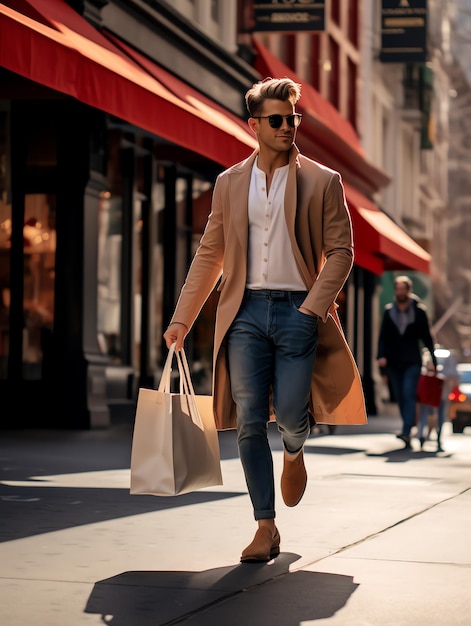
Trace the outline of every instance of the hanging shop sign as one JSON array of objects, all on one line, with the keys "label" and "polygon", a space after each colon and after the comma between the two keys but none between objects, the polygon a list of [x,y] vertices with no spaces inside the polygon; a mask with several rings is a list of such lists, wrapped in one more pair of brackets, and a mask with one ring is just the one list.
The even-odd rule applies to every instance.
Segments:
[{"label": "hanging shop sign", "polygon": [[421,150],[430,150],[434,148],[435,132],[435,120],[433,115],[432,106],[434,91],[434,73],[431,67],[425,65],[420,67],[419,73],[420,79],[419,85],[420,91],[419,96],[420,108],[422,113],[421,132]]},{"label": "hanging shop sign", "polygon": [[384,63],[425,63],[427,54],[427,0],[382,0],[381,27],[381,44],[380,61]]},{"label": "hanging shop sign", "polygon": [[255,31],[289,31],[293,32],[304,31],[320,31],[324,30],[325,24],[325,2],[313,0],[281,0],[261,1],[253,0],[254,7]]}]

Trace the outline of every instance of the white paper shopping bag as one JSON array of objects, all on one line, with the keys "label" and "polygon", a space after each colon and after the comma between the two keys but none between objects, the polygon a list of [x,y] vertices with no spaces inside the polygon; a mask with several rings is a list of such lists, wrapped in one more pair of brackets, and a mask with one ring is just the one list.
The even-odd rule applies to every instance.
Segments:
[{"label": "white paper shopping bag", "polygon": [[[212,398],[208,396],[195,396],[185,352],[175,352],[173,344],[169,351],[158,390],[139,388],[132,443],[131,464],[131,494],[148,494],[162,496],[169,496],[183,494],[203,488],[222,484],[218,437],[212,410]],[[180,382],[180,393],[174,393],[170,391],[171,366],[174,356],[177,360]]]}]

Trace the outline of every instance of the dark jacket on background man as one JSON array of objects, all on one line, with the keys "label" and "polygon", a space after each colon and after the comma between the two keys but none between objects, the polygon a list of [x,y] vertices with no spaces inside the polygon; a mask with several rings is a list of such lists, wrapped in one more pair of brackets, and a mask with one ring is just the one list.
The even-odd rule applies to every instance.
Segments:
[{"label": "dark jacket on background man", "polygon": [[378,359],[385,357],[388,363],[388,367],[399,368],[414,364],[422,364],[421,342],[429,351],[435,367],[437,366],[433,341],[430,331],[425,306],[411,297],[409,317],[405,331],[402,335],[394,318],[398,311],[397,305],[390,303],[385,308],[378,341]]}]

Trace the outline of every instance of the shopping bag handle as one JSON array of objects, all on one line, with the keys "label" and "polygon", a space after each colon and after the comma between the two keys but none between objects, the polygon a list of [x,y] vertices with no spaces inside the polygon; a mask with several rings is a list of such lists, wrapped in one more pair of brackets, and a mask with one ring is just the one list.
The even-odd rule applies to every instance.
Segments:
[{"label": "shopping bag handle", "polygon": [[182,347],[182,350],[174,354],[176,354],[179,372],[180,382],[180,393],[185,393],[190,395],[195,396],[194,388],[192,382],[188,363],[187,359],[186,354]]},{"label": "shopping bag handle", "polygon": [[180,393],[187,393],[195,396],[188,363],[187,358],[183,348],[178,353],[175,349],[175,343],[172,343],[169,350],[162,374],[158,389],[158,391],[166,392],[170,392],[171,376],[173,357],[176,357],[179,372],[180,384]]},{"label": "shopping bag handle", "polygon": [[179,351],[175,351],[175,342],[170,347],[164,367],[158,389],[159,392],[171,393],[171,376],[173,357],[176,357],[179,375],[179,389],[180,395],[184,395],[188,400],[189,405],[191,405],[190,410],[193,422],[202,429],[204,429],[203,421],[200,415],[196,400],[194,389],[187,359],[185,352],[183,348]]},{"label": "shopping bag handle", "polygon": [[158,388],[158,391],[163,392],[170,392],[170,387],[172,366],[173,358],[175,351],[175,343],[172,343],[169,349],[162,373],[160,381]]}]

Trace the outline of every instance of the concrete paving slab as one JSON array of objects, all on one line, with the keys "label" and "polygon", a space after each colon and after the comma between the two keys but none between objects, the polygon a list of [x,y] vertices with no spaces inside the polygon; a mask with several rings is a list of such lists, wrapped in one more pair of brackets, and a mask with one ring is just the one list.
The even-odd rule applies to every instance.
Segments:
[{"label": "concrete paving slab", "polygon": [[371,537],[348,550],[348,558],[375,559],[395,561],[439,564],[437,563],[461,565],[471,568],[471,490],[467,489],[465,491],[444,501],[438,503],[423,511],[403,520],[395,526],[387,528],[375,536]]},{"label": "concrete paving slab", "polygon": [[94,614],[88,614],[84,612],[87,601],[93,589],[93,585],[76,582],[71,583],[58,580],[32,580],[27,578],[13,579],[2,576],[0,580],[0,623],[4,626],[62,626],[66,625],[95,626],[104,626],[100,615]]},{"label": "concrete paving slab", "polygon": [[469,626],[471,611],[470,597],[468,591],[471,587],[471,569],[448,565],[407,562],[398,560],[390,561],[379,559],[352,559],[348,554],[331,558],[315,565],[315,571],[346,576],[350,575],[358,588],[348,599],[344,606],[328,619],[314,620],[310,619],[302,623],[303,626],[437,626]]}]

